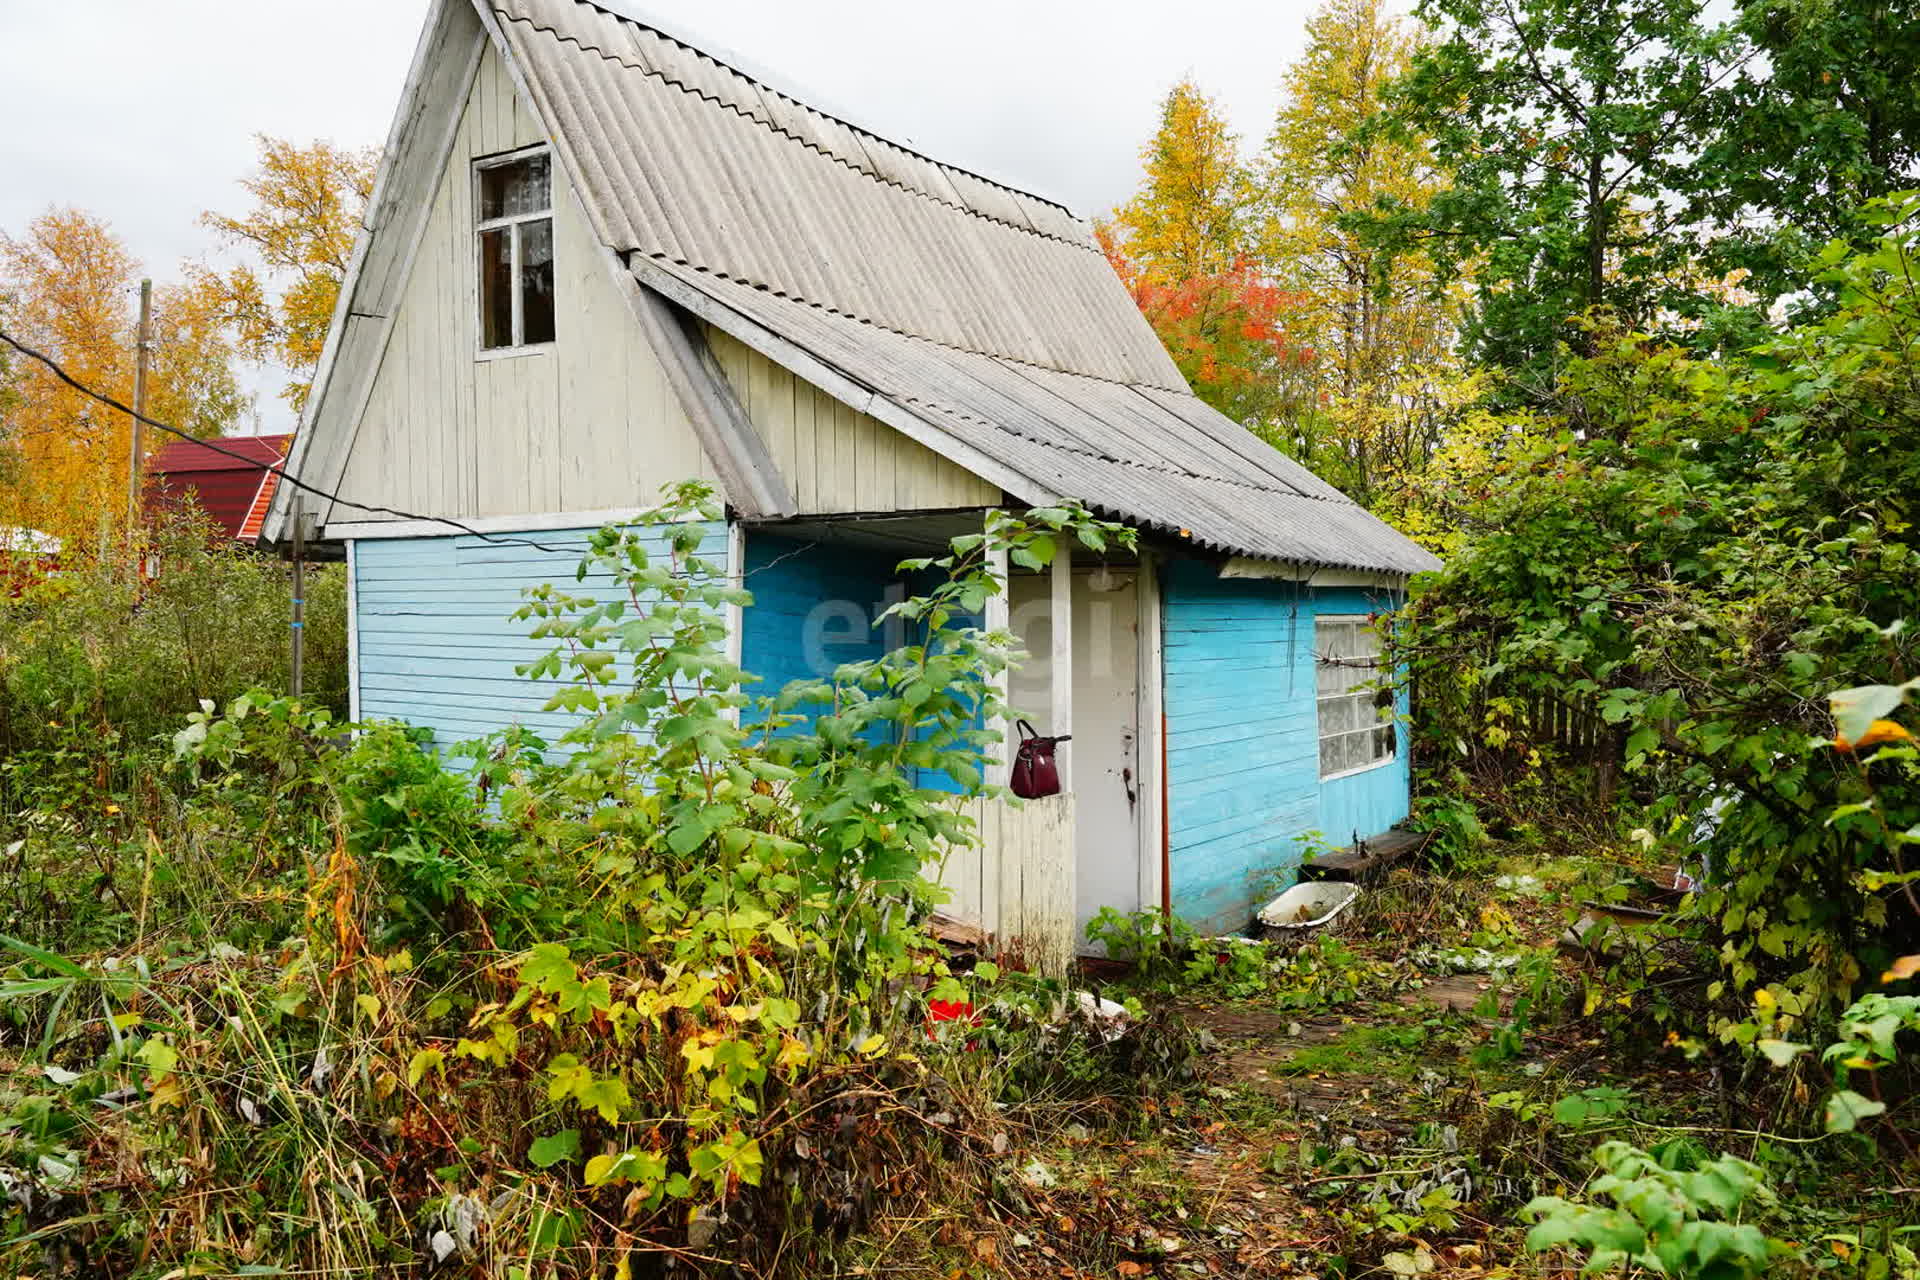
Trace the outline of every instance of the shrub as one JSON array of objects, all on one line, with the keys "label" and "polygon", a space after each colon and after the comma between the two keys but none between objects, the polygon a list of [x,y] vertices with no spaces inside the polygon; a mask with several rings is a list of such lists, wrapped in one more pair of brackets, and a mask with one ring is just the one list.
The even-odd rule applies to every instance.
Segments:
[{"label": "shrub", "polygon": [[[326,712],[260,693],[193,715],[176,740],[169,841],[200,831],[221,871],[289,869],[240,949],[196,916],[119,934],[134,945],[87,964],[18,940],[0,1002],[40,1071],[10,1077],[0,1129],[0,1181],[13,1194],[1,1257],[48,1274],[211,1267],[419,1273],[456,1261],[489,1274],[627,1266],[630,1252],[769,1254],[804,1274],[819,1246],[939,1169],[950,1185],[969,1185],[1009,1123],[993,1103],[1146,1090],[1187,1070],[1184,1036],[1153,1021],[1126,1033],[1073,1013],[1078,1002],[1048,980],[951,973],[918,921],[940,894],[922,869],[971,832],[950,795],[913,786],[918,768],[940,769],[973,795],[1011,639],[965,625],[1001,583],[987,567],[995,541],[1042,565],[1065,537],[1100,545],[1116,531],[1064,507],[1006,519],[922,566],[939,581],[896,608],[917,634],[900,650],[754,700],[724,653],[724,611],[741,593],[698,555],[699,522],[718,515],[697,485],[676,492],[660,513],[670,551],[615,528],[594,535],[587,558],[623,587],[609,600],[534,590],[522,614],[556,648],[527,673],[567,678],[553,705],[579,711],[578,727],[553,744],[513,730],[438,757],[404,727],[372,725],[339,750]],[[931,1031],[929,1000],[983,1017]]]},{"label": "shrub", "polygon": [[[122,563],[80,559],[8,596],[0,596],[0,750],[9,754],[68,745],[75,726],[97,736],[102,746],[148,744],[169,733],[203,700],[223,705],[250,688],[286,690],[290,672],[288,567],[218,535],[203,513],[191,506],[160,512],[150,533],[151,580],[135,581]],[[309,567],[305,680],[309,702],[344,712],[346,680],[344,568],[321,565]]]},{"label": "shrub", "polygon": [[[1595,323],[1591,353],[1568,361],[1555,437],[1516,431],[1478,537],[1420,589],[1394,641],[1419,690],[1415,728],[1429,764],[1456,761],[1489,826],[1600,805],[1597,826],[1652,830],[1674,860],[1712,868],[1684,916],[1691,935],[1718,954],[1722,979],[1712,1029],[1729,1038],[1753,991],[1765,987],[1800,1017],[1829,1024],[1888,950],[1920,929],[1886,878],[1881,821],[1900,831],[1920,820],[1920,790],[1911,771],[1885,768],[1875,780],[1879,817],[1861,811],[1871,792],[1858,771],[1836,765],[1824,693],[1859,678],[1900,679],[1915,663],[1910,620],[1920,615],[1910,503],[1920,481],[1910,335],[1920,323],[1920,200],[1908,196],[1870,209],[1884,239],[1861,253],[1837,244],[1825,256],[1818,282],[1842,301],[1837,310],[1736,359],[1708,359]],[[1555,743],[1570,720],[1586,724],[1590,770],[1574,772]]]}]

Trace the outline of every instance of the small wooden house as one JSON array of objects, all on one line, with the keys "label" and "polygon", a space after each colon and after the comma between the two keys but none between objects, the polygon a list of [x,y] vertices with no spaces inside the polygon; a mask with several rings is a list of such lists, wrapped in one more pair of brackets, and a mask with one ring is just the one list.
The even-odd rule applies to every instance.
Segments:
[{"label": "small wooden house", "polygon": [[[1063,559],[1046,575],[1016,575],[1001,607],[1032,653],[1011,690],[1045,732],[1067,732],[1064,795],[1024,805],[979,804],[985,848],[944,868],[959,913],[1047,955],[1065,952],[1097,909],[1170,906],[1209,931],[1243,927],[1257,896],[1286,881],[1309,832],[1338,844],[1384,831],[1408,813],[1406,743],[1371,691],[1374,616],[1434,557],[1195,397],[1078,219],[1061,205],[929,158],[830,114],[612,5],[581,0],[436,0],[423,33],[290,466],[304,481],[341,496],[316,512],[318,538],[346,546],[352,582],[352,699],[356,716],[405,718],[455,740],[514,721],[557,734],[564,722],[538,710],[548,693],[513,672],[539,650],[508,617],[525,585],[568,577],[572,557],[486,541],[374,508],[453,517],[484,533],[538,532],[549,546],[650,503],[664,482],[704,476],[725,496],[729,518],[710,543],[755,594],[736,635],[744,664],[772,684],[876,651],[872,616],[900,591],[894,565],[979,525],[984,509],[1074,499],[1142,531],[1138,556]],[[281,486],[266,536],[287,539],[290,489]]]}]

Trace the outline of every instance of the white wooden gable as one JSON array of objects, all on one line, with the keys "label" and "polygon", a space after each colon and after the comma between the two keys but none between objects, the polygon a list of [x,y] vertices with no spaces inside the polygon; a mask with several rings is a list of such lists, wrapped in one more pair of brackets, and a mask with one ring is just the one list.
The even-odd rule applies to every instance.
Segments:
[{"label": "white wooden gable", "polygon": [[[758,516],[980,506],[1000,501],[1000,488],[685,315],[640,284],[591,228],[563,164],[552,166],[556,313],[555,342],[538,350],[497,354],[479,350],[473,162],[549,142],[549,131],[517,84],[506,56],[464,0],[442,0],[429,18],[289,468],[339,501],[303,496],[324,537],[338,538],[423,517],[418,533],[453,532],[433,516],[494,528],[555,526],[626,515],[655,501],[663,483],[706,478],[742,513]],[[292,493],[281,492],[268,519],[268,540],[284,540]]]}]

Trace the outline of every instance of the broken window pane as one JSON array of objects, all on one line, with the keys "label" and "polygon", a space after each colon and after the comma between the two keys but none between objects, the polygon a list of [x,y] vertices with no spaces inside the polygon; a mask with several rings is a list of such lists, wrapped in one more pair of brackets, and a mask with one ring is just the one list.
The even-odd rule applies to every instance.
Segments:
[{"label": "broken window pane", "polygon": [[480,236],[479,275],[481,347],[489,349],[513,346],[512,297],[511,229],[505,227],[482,232]]}]

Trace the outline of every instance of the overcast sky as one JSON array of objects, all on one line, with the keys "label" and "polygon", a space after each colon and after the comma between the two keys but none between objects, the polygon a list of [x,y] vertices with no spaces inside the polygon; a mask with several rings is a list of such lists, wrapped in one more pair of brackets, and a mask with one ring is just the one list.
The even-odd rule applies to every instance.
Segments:
[{"label": "overcast sky", "polygon": [[[1174,7],[1123,0],[1096,5],[1075,0],[650,0],[644,7],[678,33],[715,42],[872,129],[943,159],[1062,200],[1084,215],[1100,213],[1126,198],[1138,177],[1138,149],[1154,127],[1156,105],[1171,84],[1189,73],[1216,96],[1248,146],[1264,136],[1278,102],[1280,76],[1300,48],[1313,0],[1188,0]],[[17,235],[30,218],[52,205],[76,204],[108,219],[157,278],[171,276],[179,259],[215,249],[196,217],[205,208],[242,212],[246,200],[234,183],[251,167],[256,133],[358,146],[383,142],[426,8],[425,0],[60,0],[0,0],[0,101],[10,125],[0,143],[0,229]],[[262,397],[265,430],[282,429],[280,404]]]}]

